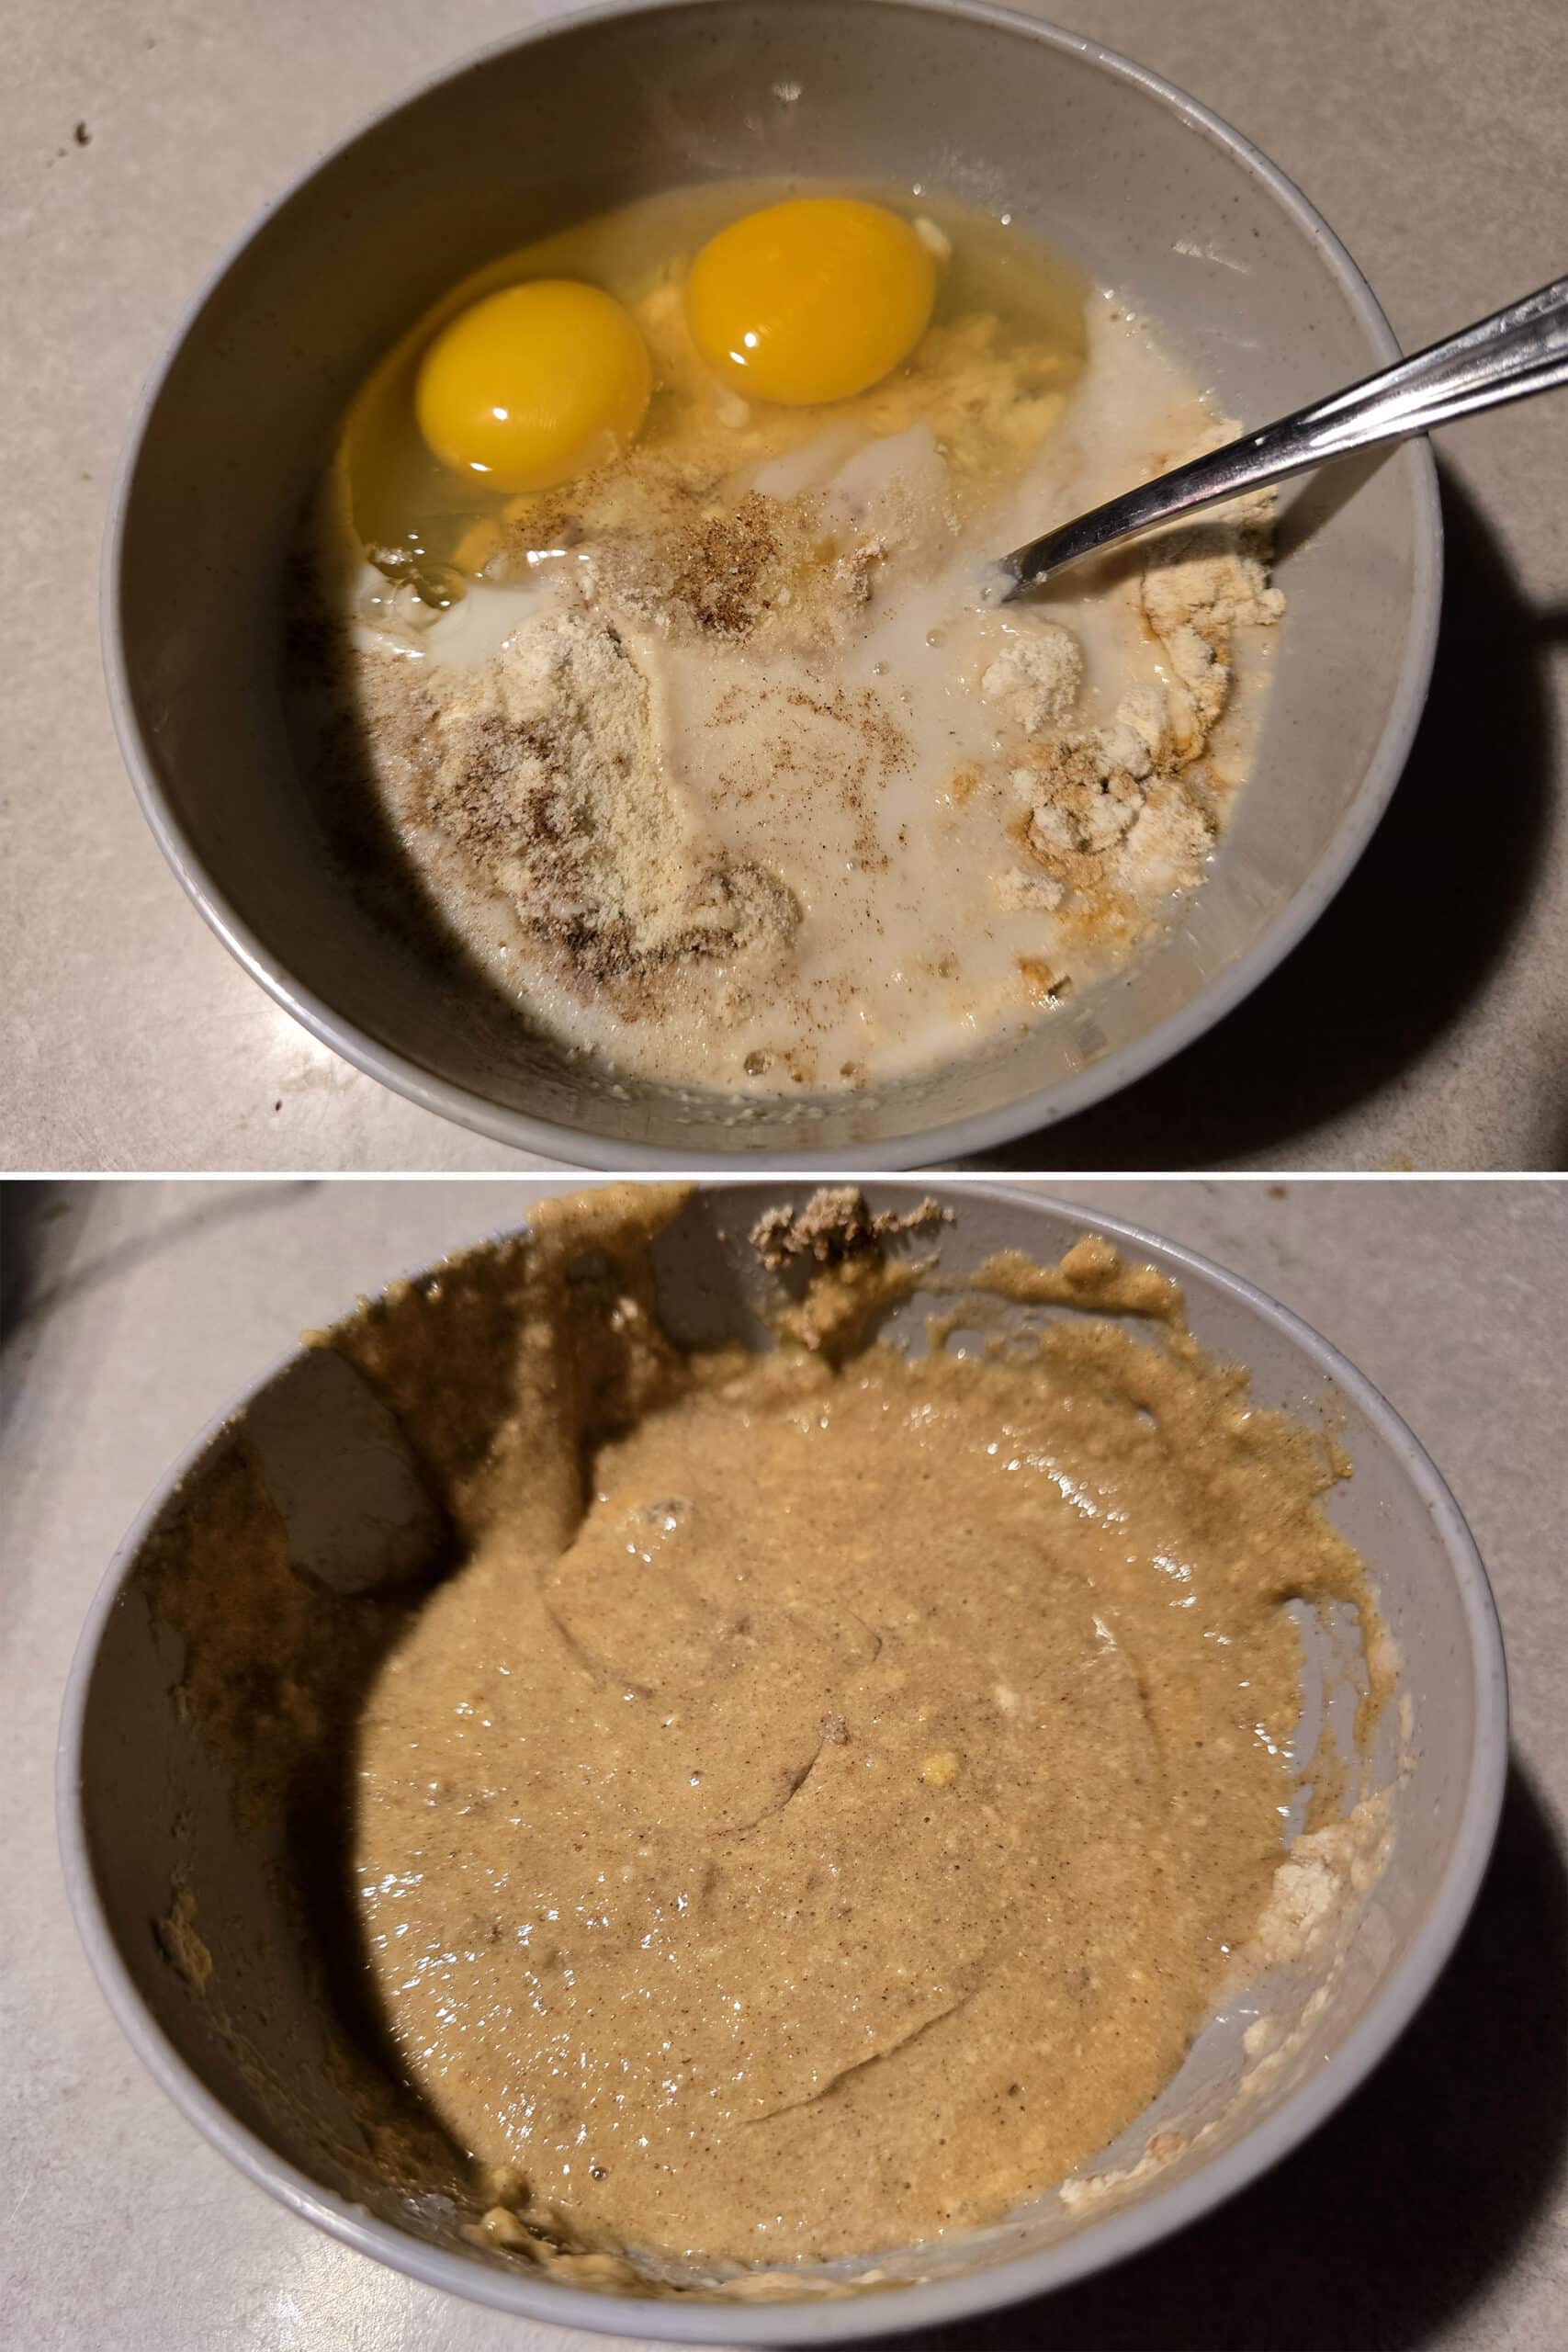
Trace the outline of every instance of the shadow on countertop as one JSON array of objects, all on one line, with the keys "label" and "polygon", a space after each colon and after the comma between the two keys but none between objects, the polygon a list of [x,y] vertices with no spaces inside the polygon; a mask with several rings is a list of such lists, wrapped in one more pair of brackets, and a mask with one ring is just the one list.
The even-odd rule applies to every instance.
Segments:
[{"label": "shadow on countertop", "polygon": [[96,1204],[126,1187],[107,1181],[50,1178],[0,1180],[0,1430],[7,1424],[22,1392],[32,1349],[49,1315],[158,1255],[172,1243],[216,1226],[270,1213],[311,1186],[314,1179],[216,1180],[216,1191],[174,1187],[144,1229],[126,1234],[96,1257],[73,1265],[73,1258]]},{"label": "shadow on countertop", "polygon": [[1426,2006],[1375,2075],[1311,2140],[1254,2187],[1160,2246],[1096,2278],[1005,2313],[901,2339],[908,2352],[1416,2352],[1511,2258],[1562,2171],[1568,2142],[1568,1882],[1557,1830],[1517,1761],[1510,1769],[1496,1849],[1470,1924]]},{"label": "shadow on countertop", "polygon": [[69,1185],[58,1179],[9,1179],[0,1182],[0,1341],[28,1315],[39,1289],[47,1229],[68,1213]]},{"label": "shadow on countertop", "polygon": [[[1247,1154],[1293,1164],[1292,1142],[1377,1091],[1424,1054],[1483,989],[1531,896],[1554,815],[1551,794],[1552,730],[1544,674],[1546,647],[1561,639],[1564,616],[1529,605],[1485,517],[1438,459],[1438,477],[1448,551],[1442,618],[1430,697],[1406,768],[1379,830],[1343,890],[1287,961],[1211,1033],[1150,1076],[1088,1112],[965,1162],[969,1167],[1048,1170],[1213,1168]],[[1526,1165],[1559,1165],[1549,1105]],[[1465,1164],[1488,1166],[1489,1137],[1478,1136]]]},{"label": "shadow on countertop", "polygon": [[164,1217],[130,1235],[100,1259],[61,1278],[50,1274],[51,1241],[55,1224],[81,1224],[91,1212],[97,1180],[39,1178],[0,1180],[0,1345],[60,1305],[140,1264],[175,1242],[204,1229],[276,1209],[313,1187],[316,1179],[245,1180],[219,1178],[215,1196],[193,1194],[188,1204],[175,1196]]}]

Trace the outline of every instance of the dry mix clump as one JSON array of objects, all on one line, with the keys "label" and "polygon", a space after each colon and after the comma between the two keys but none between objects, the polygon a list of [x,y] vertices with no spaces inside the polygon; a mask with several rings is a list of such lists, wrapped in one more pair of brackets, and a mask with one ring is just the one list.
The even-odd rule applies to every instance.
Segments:
[{"label": "dry mix clump", "polygon": [[765,1269],[776,1272],[799,1261],[820,1266],[837,1265],[854,1256],[880,1251],[889,1241],[952,1221],[953,1212],[928,1196],[909,1211],[872,1211],[858,1187],[821,1187],[799,1211],[791,1204],[778,1204],[766,1211],[752,1228],[750,1239]]},{"label": "dry mix clump", "polygon": [[1078,642],[1062,625],[1041,618],[1028,635],[1015,637],[982,676],[982,691],[1011,723],[1023,746],[1009,777],[1022,815],[1015,830],[1031,863],[999,869],[993,883],[1002,907],[1068,913],[1067,928],[1085,936],[1134,925],[1138,904],[1194,884],[1217,835],[1219,813],[1203,758],[1229,697],[1234,635],[1240,627],[1273,624],[1283,611],[1284,597],[1268,584],[1269,512],[1266,494],[1237,503],[1216,518],[1160,537],[1135,587],[1144,627],[1161,650],[1164,681],[1140,683],[1121,699],[1109,724],[1089,728],[1073,723],[1085,668]]},{"label": "dry mix clump", "polygon": [[477,675],[367,657],[359,674],[363,704],[409,822],[436,831],[478,866],[581,984],[608,992],[626,1019],[637,1019],[664,973],[687,974],[694,962],[764,960],[789,939],[800,917],[794,898],[774,874],[716,851],[696,856],[653,744],[647,679],[613,623],[585,611],[563,611],[518,634],[506,658]]}]

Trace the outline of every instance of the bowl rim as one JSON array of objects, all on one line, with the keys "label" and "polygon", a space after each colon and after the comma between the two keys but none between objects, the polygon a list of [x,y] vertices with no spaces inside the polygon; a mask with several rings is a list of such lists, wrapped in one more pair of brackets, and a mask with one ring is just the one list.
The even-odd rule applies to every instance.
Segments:
[{"label": "bowl rim", "polygon": [[[100,582],[100,630],[107,692],[117,739],[142,812],[167,863],[205,921],[248,973],[321,1044],[396,1093],[472,1132],[566,1166],[634,1173],[657,1169],[812,1172],[852,1163],[866,1172],[939,1165],[1023,1137],[1087,1109],[1174,1057],[1236,1007],[1297,945],[1346,881],[1384,814],[1415,740],[1435,659],[1441,601],[1442,527],[1434,460],[1426,438],[1407,443],[1392,461],[1404,468],[1413,504],[1413,580],[1407,635],[1386,722],[1359,786],[1314,866],[1258,941],[1204,982],[1184,1006],[1086,1069],[997,1108],[845,1152],[749,1150],[742,1126],[735,1150],[697,1153],[672,1144],[637,1144],[512,1109],[445,1078],[376,1038],[298,980],[210,877],[178,817],[132,689],[126,644],[123,561],[131,492],[150,424],[172,372],[212,298],[267,222],[327,165],[378,126],[489,60],[618,17],[656,14],[692,0],[603,0],[506,37],[437,70],[378,108],[298,172],[228,247],[175,324],[138,400],[107,511]],[[1090,39],[984,0],[859,0],[863,8],[949,16],[994,31],[1026,36],[1136,86],[1244,166],[1309,239],[1383,366],[1399,359],[1402,350],[1371,286],[1339,238],[1293,182],[1243,134],[1166,78]]]},{"label": "bowl rim", "polygon": [[1288,2093],[1274,2112],[1185,2178],[1080,2227],[1055,2245],[963,2275],[829,2302],[727,2303],[616,2296],[492,2267],[429,2245],[316,2184],[239,2121],[180,2055],[142,2002],[112,1935],[97,1892],[83,1800],[82,1752],[87,1701],[105,1628],[152,1523],[217,1437],[299,1351],[288,1350],[213,1417],[154,1487],[115,1554],[91,1605],[67,1675],[56,1755],[56,1815],[64,1884],[74,1923],[104,1999],[133,2050],[170,2100],[238,2170],[307,2222],[398,2272],[474,2302],[553,2324],[683,2344],[817,2345],[863,2340],[977,2316],[1060,2289],[1144,2251],[1224,2203],[1291,2154],[1365,2082],[1424,2003],[1468,1919],[1492,1853],[1505,1792],[1509,1732],[1506,1664],[1496,1606],[1481,1556],[1456,1499],[1417,1437],[1381,1392],[1324,1335],[1249,1281],[1182,1244],[1099,1209],[1012,1184],[969,1182],[953,1188],[963,1195],[1064,1218],[1130,1252],[1150,1253],[1169,1273],[1216,1287],[1289,1342],[1358,1407],[1424,1502],[1457,1586],[1472,1671],[1475,1729],[1469,1779],[1450,1850],[1421,1924],[1332,2059]]}]

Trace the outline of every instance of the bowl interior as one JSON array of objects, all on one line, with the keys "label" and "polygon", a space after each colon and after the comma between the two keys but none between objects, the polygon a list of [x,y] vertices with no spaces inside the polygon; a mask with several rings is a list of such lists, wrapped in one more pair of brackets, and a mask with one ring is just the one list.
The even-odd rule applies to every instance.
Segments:
[{"label": "bowl interior", "polygon": [[322,843],[288,742],[279,689],[288,544],[348,398],[379,354],[441,291],[501,251],[632,196],[713,176],[783,174],[931,185],[1039,231],[1150,319],[1230,415],[1259,423],[1387,362],[1394,348],[1361,283],[1267,167],[1137,73],[1016,17],[897,0],[697,0],[592,17],[485,57],[418,95],[331,157],[265,219],[191,319],[150,409],[127,486],[108,619],[110,681],[164,845],[210,918],[284,1002],[376,1075],[489,1132],[610,1165],[626,1156],[832,1153],[861,1166],[931,1158],[919,1140],[967,1121],[1021,1129],[1078,1107],[1184,1044],[1315,914],[1373,822],[1393,778],[1378,749],[1414,716],[1430,619],[1429,459],[1406,448],[1368,476],[1314,481],[1282,524],[1279,576],[1291,599],[1252,782],[1207,884],[1153,951],[1007,1047],[876,1093],[745,1106],[643,1084],[592,1091],[479,988],[457,987],[353,902]]},{"label": "bowl interior", "polygon": [[[811,2306],[636,2303],[552,2284],[462,2234],[473,2213],[450,2147],[396,2086],[363,2001],[343,1852],[346,1758],[339,1730],[397,1622],[383,1600],[359,1590],[409,1532],[400,1460],[365,1412],[365,1392],[337,1357],[295,1357],[193,1454],[131,1542],[116,1592],[85,1664],[79,1751],[66,1765],[86,1867],[75,1894],[120,2015],[175,2096],[256,2177],[370,2251],[444,2285],[536,2315],[693,2339],[773,2341],[878,2332],[1060,2282],[1134,2248],[1238,2185],[1300,2135],[1380,2052],[1380,2015],[1415,2003],[1457,1928],[1491,1833],[1476,1790],[1500,1784],[1503,1730],[1498,1676],[1462,1526],[1418,1452],[1377,1401],[1329,1374],[1312,1346],[1227,1278],[1135,1236],[1124,1245],[1182,1280],[1200,1342],[1251,1367],[1257,1400],[1331,1427],[1355,1468],[1328,1508],[1366,1557],[1395,1645],[1412,1728],[1392,1792],[1393,1849],[1335,1967],[1305,1966],[1235,2003],[1204,2031],[1176,2084],[1095,2166],[1135,2162],[1154,2128],[1213,2126],[1164,2172],[1081,2212],[1050,2192],[998,2226],[878,2261],[885,2274],[937,2285]],[[661,1311],[675,1335],[694,1344],[734,1336],[760,1345],[759,1276],[746,1240],[758,1195],[718,1186],[695,1196],[655,1247]],[[1002,1247],[1054,1258],[1087,1229],[1119,1230],[1019,1193],[950,1189],[955,1218],[936,1245],[949,1276]],[[1259,2002],[1300,2029],[1285,2060],[1235,2096],[1245,2065],[1240,2035]],[[330,1702],[314,1720],[289,1695],[290,1666],[308,1655],[333,1657]],[[223,1656],[191,1633],[191,1592],[220,1596]],[[899,1346],[923,1348],[928,1302],[916,1297],[886,1327]],[[499,1399],[473,1402],[477,1442]],[[871,1186],[873,1205],[905,1204],[896,1188]],[[468,1306],[452,1306],[457,1352]],[[1032,2257],[1001,2282],[995,2267]]]}]

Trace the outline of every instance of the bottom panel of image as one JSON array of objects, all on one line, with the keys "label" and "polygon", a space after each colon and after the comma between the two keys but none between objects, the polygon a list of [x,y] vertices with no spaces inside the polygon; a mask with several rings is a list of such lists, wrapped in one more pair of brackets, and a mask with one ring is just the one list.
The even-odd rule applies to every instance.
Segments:
[{"label": "bottom panel of image", "polygon": [[[5,1474],[14,1623],[4,1702],[33,1774],[17,1857],[29,1925],[6,1975],[39,2143],[23,2164],[57,2174],[62,2083],[98,2085],[70,2146],[116,2193],[141,2309],[166,2315],[186,2215],[204,2212],[203,2328],[219,2341],[269,2278],[306,2342],[513,2343],[505,2314],[651,2340],[814,2344],[974,2320],[975,2352],[1041,2341],[1033,2298],[1058,2293],[1061,2343],[1382,2342],[1396,2255],[1348,2226],[1348,2284],[1367,2334],[1245,2333],[1260,2297],[1307,2300],[1314,2244],[1461,2109],[1484,2119],[1435,2189],[1474,2262],[1519,2226],[1560,2153],[1534,2086],[1562,2076],[1562,1860],[1526,1776],[1513,1774],[1499,1611],[1465,1510],[1483,1519],[1506,1619],[1555,1623],[1551,1295],[1566,1231],[1562,1188],[1500,1182],[265,1182],[12,1185],[6,1201]],[[1531,1639],[1520,1679],[1521,1739],[1545,1740],[1555,1710]],[[61,1901],[43,1788],[59,1709]],[[1507,1954],[1511,2036],[1475,1951]],[[254,2199],[211,2161],[216,2149],[279,2201]],[[1438,2252],[1416,2301],[1454,2273]]]}]

